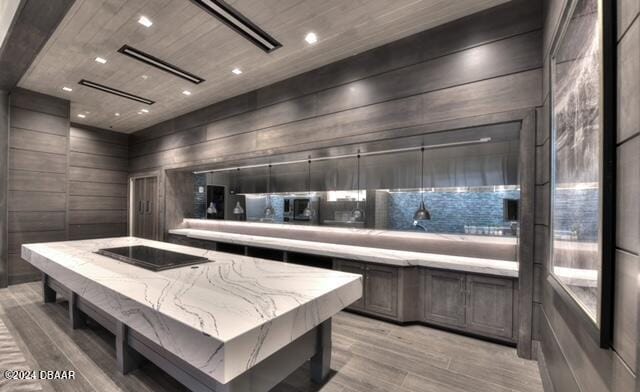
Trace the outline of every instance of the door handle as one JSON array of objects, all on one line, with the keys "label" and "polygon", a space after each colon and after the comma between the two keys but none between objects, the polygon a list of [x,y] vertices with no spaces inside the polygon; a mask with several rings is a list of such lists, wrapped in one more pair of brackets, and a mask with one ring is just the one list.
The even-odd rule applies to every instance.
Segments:
[{"label": "door handle", "polygon": [[146,211],[145,211],[148,215],[151,211],[151,203],[148,199],[146,202]]},{"label": "door handle", "polygon": [[138,205],[138,213],[141,214],[143,213],[143,201],[141,200],[139,200]]}]

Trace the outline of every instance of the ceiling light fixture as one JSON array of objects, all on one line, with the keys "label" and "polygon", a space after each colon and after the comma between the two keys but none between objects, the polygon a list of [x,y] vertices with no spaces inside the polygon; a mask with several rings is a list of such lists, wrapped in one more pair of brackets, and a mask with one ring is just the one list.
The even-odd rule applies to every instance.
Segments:
[{"label": "ceiling light fixture", "polygon": [[87,115],[83,114],[79,113],[81,114],[77,114],[77,117],[82,118],[86,118],[86,116]]},{"label": "ceiling light fixture", "polygon": [[65,86],[65,87],[62,88],[62,90],[69,92],[73,91],[73,89]]},{"label": "ceiling light fixture", "polygon": [[139,20],[138,18],[138,23],[148,28],[149,27],[154,24],[153,23],[153,22],[145,16],[140,16]]},{"label": "ceiling light fixture", "polygon": [[182,91],[182,94],[188,96],[189,96],[193,93],[189,92],[191,91],[186,90]]},{"label": "ceiling light fixture", "polygon": [[235,75],[239,75],[243,73],[243,71],[242,70],[238,68],[234,68],[232,71],[232,73],[237,74]]},{"label": "ceiling light fixture", "polygon": [[120,113],[117,112],[113,114],[116,116],[120,116]]},{"label": "ceiling light fixture", "polygon": [[141,112],[145,113],[149,113],[149,110],[148,109],[144,109],[144,108],[140,110]]},{"label": "ceiling light fixture", "polygon": [[313,32],[309,32],[305,37],[305,41],[309,44],[315,44],[317,41],[317,35]]},{"label": "ceiling light fixture", "polygon": [[97,83],[83,79],[78,83],[84,86],[89,87],[105,92],[125,98],[150,105],[154,104],[155,102],[149,99],[145,98],[113,88]]},{"label": "ceiling light fixture", "polygon": [[267,33],[261,29],[247,18],[224,1],[220,0],[192,0],[192,2],[198,5],[209,13],[263,50],[268,53],[282,46],[281,44]]},{"label": "ceiling light fixture", "polygon": [[145,80],[149,79],[148,78],[148,75],[144,74],[146,75],[141,75],[141,78]]},{"label": "ceiling light fixture", "polygon": [[100,64],[104,64],[108,61],[107,60],[101,57],[96,57],[94,61],[100,63]]},{"label": "ceiling light fixture", "polygon": [[192,74],[147,53],[124,44],[118,51],[118,52],[150,65],[196,84],[204,82],[204,79]]}]

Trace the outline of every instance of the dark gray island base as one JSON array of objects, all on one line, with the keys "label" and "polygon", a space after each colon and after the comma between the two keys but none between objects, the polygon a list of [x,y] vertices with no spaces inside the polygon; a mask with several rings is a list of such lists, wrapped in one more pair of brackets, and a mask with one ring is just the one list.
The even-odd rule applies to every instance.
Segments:
[{"label": "dark gray island base", "polygon": [[115,335],[116,339],[116,353],[118,368],[124,375],[133,371],[145,360],[150,361],[188,388],[195,392],[267,392],[310,359],[311,380],[319,384],[323,383],[330,373],[331,351],[331,318],[325,321],[305,334],[226,384],[222,384],[127,326],[110,315],[94,306],[82,297],[48,275],[43,273],[42,283],[44,303],[55,302],[58,295],[69,302],[69,319],[73,329],[83,328],[87,316]]}]

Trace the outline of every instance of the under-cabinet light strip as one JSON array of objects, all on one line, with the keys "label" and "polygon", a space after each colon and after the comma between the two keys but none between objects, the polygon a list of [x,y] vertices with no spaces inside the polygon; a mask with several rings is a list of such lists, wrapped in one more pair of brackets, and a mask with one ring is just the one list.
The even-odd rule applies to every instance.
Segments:
[{"label": "under-cabinet light strip", "polygon": [[78,84],[89,87],[105,92],[119,96],[125,98],[150,105],[156,102],[149,99],[145,98],[113,88],[100,84],[83,79]]},{"label": "under-cabinet light strip", "polygon": [[479,139],[466,141],[420,146],[393,149],[340,155],[325,157],[312,158],[261,164],[248,165],[231,167],[227,168],[207,170],[198,171],[194,171],[193,174],[199,174],[219,172],[243,170],[246,169],[285,165],[291,164],[324,161],[356,157],[370,156],[413,151],[424,149],[433,149],[484,143],[490,142],[493,138],[489,137],[485,137]]},{"label": "under-cabinet light strip", "polygon": [[208,11],[221,21],[241,34],[265,51],[270,52],[282,46],[280,43],[249,20],[232,7],[221,0],[191,0]]},{"label": "under-cabinet light strip", "polygon": [[127,45],[125,45],[117,51],[129,56],[169,73],[187,80],[195,84],[203,83],[206,80],[190,73],[168,63],[142,51]]}]

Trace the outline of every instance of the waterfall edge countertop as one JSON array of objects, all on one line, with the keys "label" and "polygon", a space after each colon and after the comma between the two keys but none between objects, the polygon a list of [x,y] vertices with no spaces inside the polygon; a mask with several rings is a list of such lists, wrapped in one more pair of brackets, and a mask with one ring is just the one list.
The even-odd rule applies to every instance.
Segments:
[{"label": "waterfall edge countertop", "polygon": [[186,236],[190,238],[231,243],[248,246],[252,246],[325,256],[397,266],[420,266],[509,277],[518,277],[518,263],[513,261],[478,258],[396,250],[301,240],[295,240],[282,238],[231,233],[217,231],[187,228],[169,230],[170,234]]},{"label": "waterfall edge countertop", "polygon": [[[362,293],[362,281],[359,275],[290,264],[212,251],[185,246],[130,237],[112,238],[22,245],[22,258],[93,304],[160,346],[222,383],[228,382],[331,317],[361,297]],[[200,263],[196,269],[190,266],[155,272],[94,253],[99,249],[134,245],[144,245],[208,258],[210,262]]]}]

